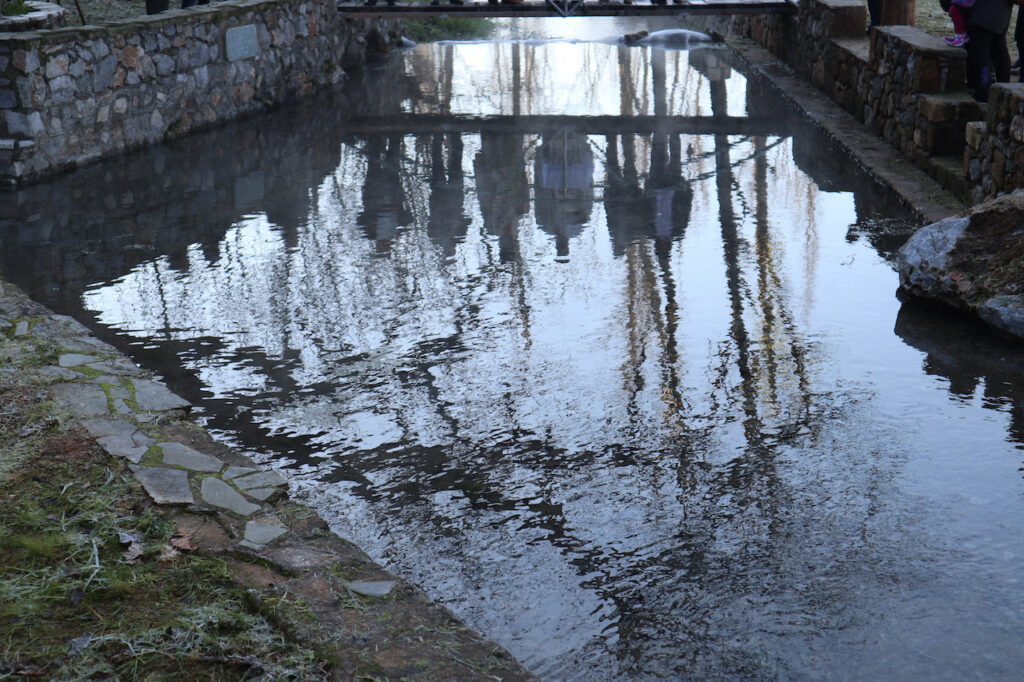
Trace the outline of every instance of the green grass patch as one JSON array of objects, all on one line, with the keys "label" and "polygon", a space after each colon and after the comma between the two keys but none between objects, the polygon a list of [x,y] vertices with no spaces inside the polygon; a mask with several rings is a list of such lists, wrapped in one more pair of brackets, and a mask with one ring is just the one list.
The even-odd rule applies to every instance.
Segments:
[{"label": "green grass patch", "polygon": [[457,40],[480,39],[490,36],[494,30],[493,22],[485,19],[461,17],[434,17],[423,19],[408,19],[403,24],[403,34],[411,40],[418,42],[432,42],[442,40]]},{"label": "green grass patch", "polygon": [[3,16],[20,16],[29,13],[31,9],[25,0],[9,0],[3,7]]},{"label": "green grass patch", "polygon": [[[16,436],[35,406],[35,387],[0,387],[0,404],[18,407],[0,420],[0,451],[16,446],[26,450],[0,480],[0,621],[0,678],[214,680],[237,679],[327,679],[324,667],[311,650],[287,640],[279,630],[249,607],[244,590],[230,578],[224,561],[188,552],[169,557],[163,550],[173,534],[173,524],[146,503],[144,494],[122,462],[106,456],[79,432],[52,427],[30,438]],[[130,561],[125,555],[129,537],[143,545],[142,555]]]}]

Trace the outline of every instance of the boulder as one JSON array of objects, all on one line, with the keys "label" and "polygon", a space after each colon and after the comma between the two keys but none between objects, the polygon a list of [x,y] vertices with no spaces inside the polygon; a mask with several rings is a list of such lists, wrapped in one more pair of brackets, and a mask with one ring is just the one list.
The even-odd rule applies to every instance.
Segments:
[{"label": "boulder", "polygon": [[943,304],[976,316],[992,327],[1015,337],[1024,338],[1024,189],[978,205],[965,215],[946,219],[919,229],[896,254],[900,281],[900,295]]}]

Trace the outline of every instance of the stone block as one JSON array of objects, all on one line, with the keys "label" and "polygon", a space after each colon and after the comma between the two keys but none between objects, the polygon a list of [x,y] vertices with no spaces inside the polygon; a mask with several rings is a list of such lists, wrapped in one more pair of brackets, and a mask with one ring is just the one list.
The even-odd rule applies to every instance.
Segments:
[{"label": "stone block", "polygon": [[255,23],[231,28],[225,32],[225,53],[228,60],[232,62],[257,56],[259,52],[259,45],[257,31]]},{"label": "stone block", "polygon": [[17,70],[27,74],[32,73],[37,70],[40,66],[38,55],[35,51],[27,50],[16,50],[12,53],[11,60],[12,66]]},{"label": "stone block", "polygon": [[163,453],[163,462],[169,465],[181,467],[194,471],[214,473],[220,471],[224,465],[222,460],[179,443],[171,442],[166,442],[158,444]]},{"label": "stone block", "polygon": [[958,122],[966,125],[967,122],[981,120],[982,112],[980,105],[970,96],[963,92],[957,93],[930,94],[921,96],[918,101],[918,106],[921,114],[928,120],[935,123]]},{"label": "stone block", "polygon": [[973,121],[968,123],[965,128],[965,136],[967,146],[976,150],[980,149],[987,135],[987,124],[983,121]]},{"label": "stone block", "polygon": [[189,483],[187,472],[183,470],[158,467],[135,467],[134,472],[136,477],[157,504],[193,504],[194,498]]},{"label": "stone block", "polygon": [[28,137],[32,138],[42,135],[46,130],[39,112],[33,112],[26,114],[7,109],[4,113],[8,134],[15,136]]},{"label": "stone block", "polygon": [[218,478],[209,477],[202,480],[201,494],[204,501],[211,505],[231,511],[242,516],[249,516],[260,509],[259,505],[251,503],[229,485]]}]

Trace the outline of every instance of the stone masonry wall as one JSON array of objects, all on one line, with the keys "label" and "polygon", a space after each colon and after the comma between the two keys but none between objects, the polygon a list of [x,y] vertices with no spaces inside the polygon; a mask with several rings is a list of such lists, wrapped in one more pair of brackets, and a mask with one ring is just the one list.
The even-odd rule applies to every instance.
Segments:
[{"label": "stone masonry wall", "polygon": [[[968,124],[983,119],[983,109],[965,90],[966,52],[911,26],[882,26],[871,31],[870,39],[865,39],[866,8],[862,0],[801,0],[796,14],[788,16],[718,18],[702,22],[702,28],[759,42],[960,198],[974,201],[1022,186],[1014,164],[1012,172],[1003,172],[1019,143],[1006,136],[1011,128],[1008,122],[995,133],[980,135],[975,123],[973,136],[976,162],[968,169],[971,156],[964,157],[969,131]],[[1011,120],[998,102],[988,106],[1002,120]]]},{"label": "stone masonry wall", "polygon": [[361,61],[368,32],[394,33],[397,22],[347,20],[339,16],[334,0],[232,0],[186,10],[172,11],[105,26],[89,26],[48,31],[0,34],[0,183],[10,185],[256,112],[336,83],[344,78],[344,69]]},{"label": "stone masonry wall", "polygon": [[971,203],[979,203],[1024,186],[1024,84],[1019,83],[995,84],[991,89],[985,120],[968,124],[965,157],[968,175],[972,188]]}]

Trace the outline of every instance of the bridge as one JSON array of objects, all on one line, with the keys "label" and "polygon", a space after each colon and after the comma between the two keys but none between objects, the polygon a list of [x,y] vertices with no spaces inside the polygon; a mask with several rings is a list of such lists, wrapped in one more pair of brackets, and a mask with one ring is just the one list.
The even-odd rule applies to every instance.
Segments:
[{"label": "bridge", "polygon": [[439,0],[437,5],[424,2],[406,2],[389,4],[384,0],[371,0],[376,4],[368,5],[358,0],[354,2],[339,2],[338,7],[343,14],[355,18],[385,17],[396,18],[423,18],[445,16],[485,18],[512,17],[614,17],[618,16],[647,17],[671,15],[792,14],[798,9],[795,0],[679,0],[655,2],[634,2],[586,0],[526,0],[517,3],[468,0],[454,5],[448,0]]}]

